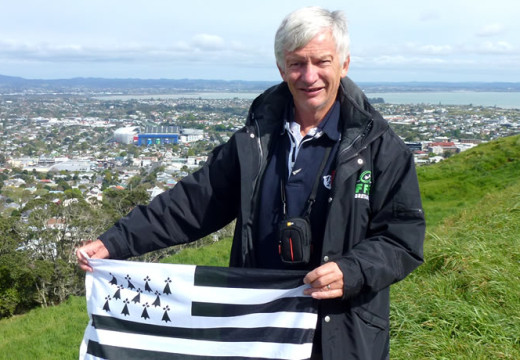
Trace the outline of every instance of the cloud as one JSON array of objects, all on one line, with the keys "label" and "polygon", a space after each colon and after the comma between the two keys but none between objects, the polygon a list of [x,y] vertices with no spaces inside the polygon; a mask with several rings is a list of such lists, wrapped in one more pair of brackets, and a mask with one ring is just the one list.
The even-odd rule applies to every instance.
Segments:
[{"label": "cloud", "polygon": [[9,64],[19,64],[18,69],[29,67],[34,70],[40,66],[51,66],[57,69],[64,69],[76,66],[88,69],[106,67],[114,67],[122,68],[130,66],[142,67],[151,66],[158,68],[162,67],[189,68],[202,65],[225,66],[238,69],[242,67],[249,68],[274,68],[274,57],[271,49],[255,47],[235,41],[226,44],[221,37],[204,34],[200,34],[187,41],[158,45],[138,43],[140,42],[112,44],[80,45],[71,43],[28,42],[0,38],[0,68]]},{"label": "cloud", "polygon": [[225,48],[225,40],[220,37],[215,35],[205,34],[199,34],[194,36],[191,40],[191,44],[196,48],[202,50],[210,51],[221,50]]},{"label": "cloud", "polygon": [[450,45],[439,45],[427,44],[425,45],[420,45],[415,48],[415,51],[422,54],[431,55],[445,55],[453,53],[454,48]]},{"label": "cloud", "polygon": [[489,37],[496,36],[501,34],[505,31],[505,27],[503,24],[499,23],[494,23],[492,24],[488,24],[481,28],[476,34],[477,36],[482,37]]},{"label": "cloud", "polygon": [[500,41],[494,42],[488,41],[483,43],[482,43],[481,47],[477,50],[478,52],[494,54],[506,54],[514,52],[515,50],[514,46],[509,43],[510,42],[504,41]]}]

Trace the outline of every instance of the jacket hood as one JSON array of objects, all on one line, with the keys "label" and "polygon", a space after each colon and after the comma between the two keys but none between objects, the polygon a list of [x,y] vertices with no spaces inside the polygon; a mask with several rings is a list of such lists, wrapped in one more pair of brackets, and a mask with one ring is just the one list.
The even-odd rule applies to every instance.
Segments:
[{"label": "jacket hood", "polygon": [[342,144],[340,151],[352,145],[356,148],[360,148],[371,142],[389,128],[387,121],[375,110],[362,90],[349,78],[346,77],[341,80],[338,98],[340,98],[342,118],[347,119],[343,124],[342,137]]}]

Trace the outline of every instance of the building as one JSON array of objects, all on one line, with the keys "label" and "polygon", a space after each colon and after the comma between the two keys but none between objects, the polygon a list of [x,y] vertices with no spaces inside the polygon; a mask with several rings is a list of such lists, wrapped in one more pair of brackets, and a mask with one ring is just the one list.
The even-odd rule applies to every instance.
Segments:
[{"label": "building", "polygon": [[146,128],[144,132],[139,134],[138,135],[137,145],[140,146],[162,145],[169,144],[188,143],[203,140],[204,138],[204,131],[199,129],[181,129],[177,126],[151,126]]},{"label": "building", "polygon": [[131,127],[126,127],[117,129],[114,133],[114,141],[118,143],[125,144],[133,144],[138,135],[140,131],[140,128],[135,126],[129,126]]},{"label": "building", "polygon": [[71,160],[68,161],[56,163],[47,169],[50,172],[58,172],[62,171],[75,172],[89,172],[94,165],[91,161],[87,160]]},{"label": "building", "polygon": [[144,132],[139,134],[138,135],[137,145],[139,146],[146,145],[144,146],[156,145],[175,144],[179,143],[180,132],[178,126],[151,126],[146,128]]},{"label": "building", "polygon": [[413,152],[416,151],[421,151],[422,149],[422,143],[420,142],[406,142],[407,147]]},{"label": "building", "polygon": [[456,146],[454,142],[433,142],[428,145],[428,151],[436,155],[445,155],[449,153],[454,154],[460,152],[460,149]]},{"label": "building", "polygon": [[184,143],[188,143],[203,140],[204,138],[204,131],[199,129],[183,129],[181,132],[181,136],[180,141]]}]

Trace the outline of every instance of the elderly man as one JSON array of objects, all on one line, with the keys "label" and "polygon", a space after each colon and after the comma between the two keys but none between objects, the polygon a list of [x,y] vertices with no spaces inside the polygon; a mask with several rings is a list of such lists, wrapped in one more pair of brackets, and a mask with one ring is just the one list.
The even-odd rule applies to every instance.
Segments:
[{"label": "elderly man", "polygon": [[81,251],[94,258],[125,258],[168,246],[190,242],[209,234],[233,220],[237,219],[229,266],[286,269],[308,269],[305,281],[310,287],[306,293],[319,300],[319,320],[313,348],[313,359],[385,359],[389,357],[389,286],[405,277],[421,263],[425,224],[412,154],[377,111],[373,109],[360,89],[346,77],[349,66],[349,39],[346,22],[341,12],[309,7],[288,14],[278,29],[275,40],[275,56],[283,82],[269,89],[253,101],[245,126],[225,144],[215,149],[203,168],[179,182],[174,188],[158,196],[147,206],[139,206],[93,242],[78,250],[78,260],[83,270],[91,270]]}]

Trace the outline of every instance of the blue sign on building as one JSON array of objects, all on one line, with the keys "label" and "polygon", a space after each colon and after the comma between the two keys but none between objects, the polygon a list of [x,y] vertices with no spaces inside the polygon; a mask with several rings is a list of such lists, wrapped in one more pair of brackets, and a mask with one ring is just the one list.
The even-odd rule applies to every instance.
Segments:
[{"label": "blue sign on building", "polygon": [[169,144],[177,144],[179,139],[179,134],[156,134],[144,133],[138,135],[138,140],[137,145],[139,146],[143,145],[150,146],[154,144],[160,145]]}]

